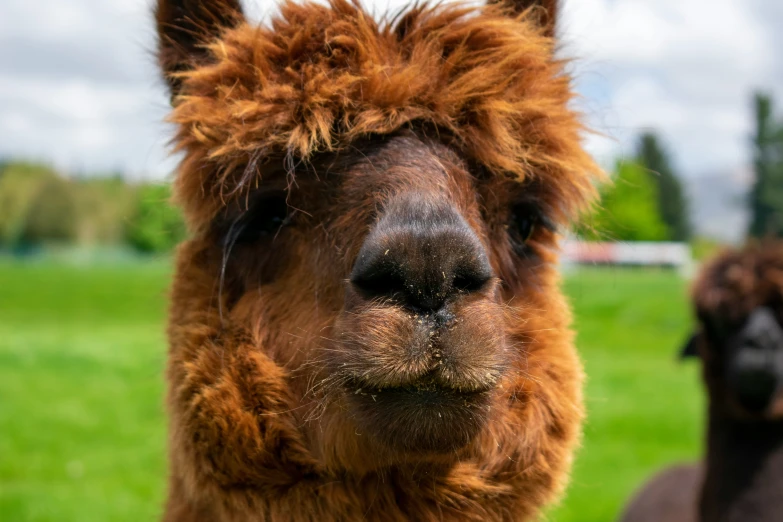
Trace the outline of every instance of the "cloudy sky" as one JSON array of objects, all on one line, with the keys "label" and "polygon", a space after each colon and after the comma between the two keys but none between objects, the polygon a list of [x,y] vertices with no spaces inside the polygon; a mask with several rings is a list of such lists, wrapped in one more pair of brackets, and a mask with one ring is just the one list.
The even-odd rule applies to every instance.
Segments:
[{"label": "cloudy sky", "polygon": [[[593,128],[606,136],[587,138],[587,146],[603,163],[631,150],[635,134],[642,128],[658,128],[669,146],[683,175],[694,177],[719,171],[738,171],[748,164],[748,137],[752,128],[750,94],[755,87],[774,92],[783,105],[783,3],[779,0],[565,0],[561,26],[563,54],[576,58],[572,68],[582,98],[580,104]],[[162,122],[168,101],[154,65],[151,0],[1,0],[0,5],[0,155],[42,159],[70,172],[123,171],[133,175],[160,178],[170,172],[175,163],[165,155],[168,129]],[[273,9],[273,3],[245,2],[252,18],[259,20]],[[405,0],[365,0],[377,10],[404,5]]]}]

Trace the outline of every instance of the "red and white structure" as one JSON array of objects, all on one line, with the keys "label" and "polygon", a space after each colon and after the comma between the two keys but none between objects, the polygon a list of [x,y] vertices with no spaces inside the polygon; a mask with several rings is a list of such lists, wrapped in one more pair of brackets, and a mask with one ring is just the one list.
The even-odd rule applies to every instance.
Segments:
[{"label": "red and white structure", "polygon": [[568,239],[562,243],[562,262],[565,266],[574,265],[612,265],[674,267],[684,275],[689,275],[693,268],[693,261],[689,245],[685,243],[669,242],[586,242],[573,239]]}]

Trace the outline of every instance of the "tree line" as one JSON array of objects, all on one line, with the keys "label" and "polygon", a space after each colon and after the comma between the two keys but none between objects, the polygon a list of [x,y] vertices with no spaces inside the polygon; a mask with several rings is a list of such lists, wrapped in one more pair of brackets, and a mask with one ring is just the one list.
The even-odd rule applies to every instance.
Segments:
[{"label": "tree line", "polygon": [[592,213],[586,217],[577,232],[581,237],[592,240],[617,241],[690,241],[692,234],[690,219],[689,203],[680,179],[674,172],[668,151],[654,132],[649,131],[639,135],[634,156],[616,161],[612,174],[612,182],[602,187],[600,201]]},{"label": "tree line", "polygon": [[185,226],[178,211],[170,202],[170,190],[167,184],[141,183],[128,183],[121,175],[74,178],[64,177],[47,165],[24,161],[0,161],[0,251],[25,252],[44,246],[61,244],[78,245],[127,245],[140,252],[151,253],[168,251],[185,236]]},{"label": "tree line", "polygon": [[[582,236],[591,239],[630,241],[688,241],[693,239],[693,227],[690,218],[690,203],[680,177],[675,171],[669,152],[654,132],[645,132],[638,137],[633,157],[616,162],[613,174],[613,183],[603,187],[601,202],[577,233]],[[783,237],[783,122],[775,117],[772,97],[757,92],[753,97],[755,128],[751,141],[753,159],[754,183],[744,202],[750,217],[747,236],[751,238]]]}]

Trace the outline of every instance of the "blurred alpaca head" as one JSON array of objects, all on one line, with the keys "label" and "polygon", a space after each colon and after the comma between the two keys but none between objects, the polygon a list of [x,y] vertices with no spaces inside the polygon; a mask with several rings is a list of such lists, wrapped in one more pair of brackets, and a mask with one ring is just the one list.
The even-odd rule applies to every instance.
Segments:
[{"label": "blurred alpaca head", "polygon": [[740,418],[783,418],[783,243],[770,241],[751,245],[739,250],[729,250],[712,260],[703,270],[694,288],[694,300],[700,328],[683,351],[683,355],[700,355],[704,362],[706,379],[714,407]]}]

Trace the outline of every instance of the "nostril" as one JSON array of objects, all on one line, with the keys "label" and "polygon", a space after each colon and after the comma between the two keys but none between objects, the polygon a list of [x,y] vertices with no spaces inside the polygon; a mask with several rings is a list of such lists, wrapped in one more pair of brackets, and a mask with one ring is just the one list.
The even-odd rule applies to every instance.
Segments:
[{"label": "nostril", "polygon": [[455,273],[452,283],[453,288],[465,292],[475,292],[481,290],[487,282],[491,279],[491,275],[483,271],[477,270],[465,270]]},{"label": "nostril", "polygon": [[743,349],[738,352],[729,368],[729,378],[737,398],[742,406],[749,411],[760,412],[767,407],[778,386],[778,375],[775,367],[774,354],[770,351],[762,348],[752,347],[746,342]]},{"label": "nostril", "polygon": [[402,275],[393,270],[385,269],[382,267],[367,267],[369,268],[354,274],[351,279],[351,283],[361,292],[367,297],[392,297],[400,293],[405,291],[405,282]]},{"label": "nostril", "polygon": [[740,371],[734,378],[734,386],[736,390],[737,397],[741,405],[750,411],[760,412],[768,406],[778,386],[777,378],[773,373],[759,369]]},{"label": "nostril", "polygon": [[462,268],[452,275],[442,269],[443,280],[436,276],[437,284],[430,281],[421,281],[415,276],[386,263],[376,264],[371,263],[362,266],[362,270],[355,270],[350,280],[351,284],[366,298],[387,298],[400,301],[405,306],[422,313],[438,310],[444,305],[450,295],[460,293],[471,293],[480,291],[491,279],[491,274],[479,267]]}]

